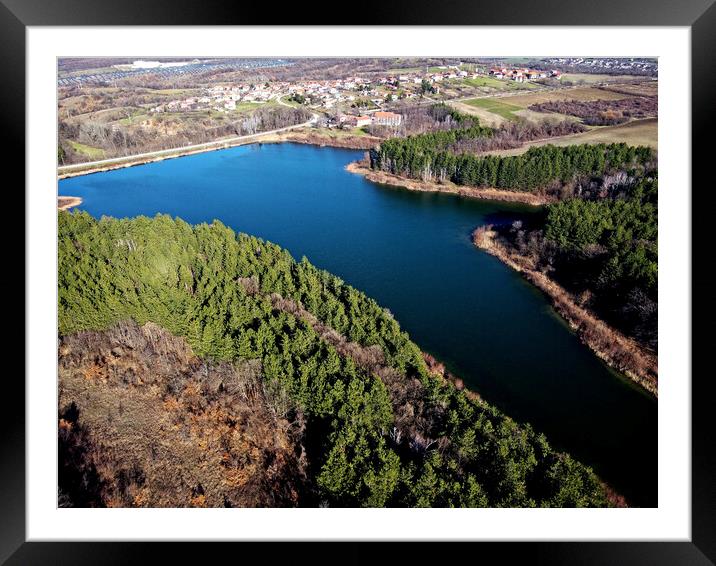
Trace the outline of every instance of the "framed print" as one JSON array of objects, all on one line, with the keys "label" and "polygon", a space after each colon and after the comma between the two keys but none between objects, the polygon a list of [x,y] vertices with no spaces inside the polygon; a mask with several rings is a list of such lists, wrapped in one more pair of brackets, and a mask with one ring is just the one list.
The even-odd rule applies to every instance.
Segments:
[{"label": "framed print", "polygon": [[716,560],[714,470],[710,438],[710,384],[702,359],[713,302],[706,294],[707,222],[707,157],[714,79],[709,67],[716,10],[708,3],[602,6],[482,6],[458,1],[447,11],[424,3],[382,6],[345,26],[303,20],[243,6],[239,16],[220,5],[105,5],[2,1],[2,44],[6,63],[2,107],[9,140],[7,170],[23,171],[26,230],[25,384],[15,380],[3,442],[2,557],[9,564],[147,561],[151,549],[180,560],[219,560],[227,545],[173,545],[177,542],[239,542],[262,557],[269,542],[284,561],[326,542],[341,559],[364,563],[383,551],[377,542],[400,542],[403,559],[433,557],[421,542],[485,542],[467,551],[547,564],[590,563],[708,564]]}]

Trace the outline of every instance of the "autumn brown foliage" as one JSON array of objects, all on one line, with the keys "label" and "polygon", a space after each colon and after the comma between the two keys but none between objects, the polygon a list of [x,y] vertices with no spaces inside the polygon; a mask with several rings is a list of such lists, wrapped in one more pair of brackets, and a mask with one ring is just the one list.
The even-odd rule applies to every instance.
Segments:
[{"label": "autumn brown foliage", "polygon": [[133,323],[122,323],[105,332],[84,332],[61,338],[59,350],[59,486],[64,506],[182,507],[199,506],[296,506],[306,492],[305,479],[306,459],[302,448],[303,416],[292,409],[281,391],[269,390],[261,375],[260,363],[256,360],[234,364],[205,362],[196,357],[183,339],[174,336],[150,322],[141,327]]},{"label": "autumn brown foliage", "polygon": [[591,101],[571,100],[555,100],[531,105],[528,109],[539,112],[551,112],[576,116],[582,119],[585,124],[597,126],[614,125],[623,123],[630,119],[656,116],[658,109],[658,101],[656,97],[639,96],[614,100],[595,100]]}]

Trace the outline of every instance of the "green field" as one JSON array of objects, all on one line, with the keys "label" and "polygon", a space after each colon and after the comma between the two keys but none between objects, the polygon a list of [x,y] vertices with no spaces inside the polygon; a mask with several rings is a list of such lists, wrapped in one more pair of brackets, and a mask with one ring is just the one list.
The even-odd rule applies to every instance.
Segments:
[{"label": "green field", "polygon": [[478,98],[464,101],[465,104],[486,110],[503,118],[514,121],[518,118],[514,113],[523,109],[521,107],[492,98]]},{"label": "green field", "polygon": [[245,102],[241,102],[236,104],[236,109],[232,112],[239,113],[243,113],[248,112],[254,110],[259,107],[264,106],[268,107],[270,106],[274,106],[277,104],[272,101],[267,103]]},{"label": "green field", "polygon": [[117,123],[124,126],[131,125],[137,122],[148,119],[151,116],[144,111],[138,110],[130,115],[130,116],[117,120]]},{"label": "green field", "polygon": [[300,132],[309,132],[317,134],[324,137],[335,138],[348,138],[353,137],[368,136],[370,135],[365,128],[352,128],[348,129],[332,128],[320,128],[300,129],[295,131]]},{"label": "green field", "polygon": [[487,76],[481,76],[476,78],[470,78],[454,80],[450,80],[448,84],[458,86],[468,86],[477,88],[484,87],[488,87],[503,90],[535,90],[540,88],[540,85],[530,82],[519,83],[508,79],[497,79]]},{"label": "green field", "polygon": [[104,157],[104,150],[90,146],[77,142],[70,140],[68,142],[71,146],[73,150],[88,157],[92,159],[100,159]]},{"label": "green field", "polygon": [[491,87],[499,89],[507,88],[507,83],[503,81],[489,77],[480,77],[474,78],[463,79],[459,82],[465,85],[475,87]]},{"label": "green field", "polygon": [[515,90],[539,90],[543,86],[533,82],[528,81],[520,83],[514,81],[508,80],[508,89]]},{"label": "green field", "polygon": [[169,120],[194,120],[208,117],[222,119],[250,112],[262,106],[275,106],[275,103],[273,101],[266,103],[244,102],[237,103],[235,110],[224,112],[219,111],[212,108],[196,110],[178,111],[167,111],[154,114],[149,114],[140,112],[129,117],[118,120],[117,123],[126,126],[134,124],[142,120],[150,118],[156,121],[161,122]]}]

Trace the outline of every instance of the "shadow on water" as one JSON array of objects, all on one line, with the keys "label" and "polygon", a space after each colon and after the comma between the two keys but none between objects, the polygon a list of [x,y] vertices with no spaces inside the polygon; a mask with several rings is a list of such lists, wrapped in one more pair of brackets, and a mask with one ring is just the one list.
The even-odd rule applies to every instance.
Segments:
[{"label": "shadow on water", "polygon": [[521,222],[522,228],[529,229],[540,225],[546,213],[543,208],[533,208],[535,209],[516,211],[496,211],[484,215],[483,220],[483,224],[490,224],[494,226],[504,226],[509,225],[517,221]]}]

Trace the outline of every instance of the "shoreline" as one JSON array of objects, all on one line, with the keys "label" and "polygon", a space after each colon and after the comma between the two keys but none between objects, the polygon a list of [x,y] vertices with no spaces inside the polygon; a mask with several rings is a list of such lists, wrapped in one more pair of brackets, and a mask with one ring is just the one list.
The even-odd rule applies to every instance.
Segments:
[{"label": "shoreline", "polygon": [[537,207],[557,201],[556,199],[543,195],[492,188],[482,188],[459,186],[449,182],[441,183],[417,180],[370,169],[364,162],[351,162],[344,168],[351,173],[363,175],[369,181],[419,192],[435,192],[451,194],[484,200],[498,201],[519,203]]},{"label": "shoreline", "polygon": [[[518,272],[550,298],[554,307],[585,344],[593,350],[598,357],[658,398],[656,357],[645,351],[635,342],[612,328],[576,303],[568,292],[544,274],[527,266],[524,259],[517,256],[495,240],[496,233],[484,226],[473,231],[473,242],[475,246],[493,255]],[[491,188],[462,187],[453,184],[415,180],[370,169],[363,161],[350,162],[345,168],[348,172],[362,175],[369,181],[419,192],[434,192],[458,195],[477,199],[518,203],[537,207],[556,201],[552,197]],[[172,154],[145,157],[134,161],[130,161],[58,175],[60,179],[102,172],[233,147],[258,143],[282,143],[287,142],[352,149],[367,149],[355,146],[359,143],[374,143],[376,139],[359,136],[346,136],[342,139],[310,132],[276,133],[259,140],[240,140],[235,143],[182,151]],[[67,210],[82,203],[81,197],[58,197],[58,210]]]},{"label": "shoreline", "polygon": [[512,251],[497,240],[497,234],[490,225],[479,227],[473,231],[472,240],[476,247],[492,255],[519,273],[532,284],[550,298],[553,307],[576,333],[582,342],[586,345],[603,361],[612,368],[618,371],[658,399],[658,370],[657,355],[647,351],[635,341],[613,328],[586,309],[580,306],[566,290],[548,276],[532,267],[527,259]]},{"label": "shoreline", "polygon": [[286,134],[281,141],[314,145],[322,147],[330,147],[360,150],[368,150],[378,145],[384,140],[380,138],[368,135],[360,136],[349,134],[341,137],[337,136],[324,135],[314,131],[303,131],[297,130]]},{"label": "shoreline", "polygon": [[58,167],[57,180],[126,168],[182,157],[257,143],[274,143],[279,140],[279,134],[272,134],[263,139],[249,140],[241,140],[233,142],[223,142],[217,141],[215,146],[199,148],[192,148],[185,150],[177,149],[175,153],[168,153],[160,155],[154,155],[139,157],[132,159],[131,156],[118,158],[117,163],[109,163],[98,166],[93,166],[89,163],[86,168],[82,168],[82,164],[72,164],[79,169],[73,171],[61,172]]},{"label": "shoreline", "polygon": [[310,131],[295,130],[286,132],[266,134],[265,137],[259,137],[264,134],[256,134],[256,139],[246,139],[224,142],[216,140],[215,145],[199,148],[177,149],[175,153],[167,149],[165,154],[141,156],[134,159],[130,157],[118,157],[117,163],[108,163],[97,166],[88,165],[83,169],[81,163],[73,164],[77,169],[72,171],[61,172],[58,167],[57,174],[58,180],[131,167],[182,157],[247,145],[268,143],[282,143],[286,142],[349,149],[369,149],[380,142],[380,138],[348,135],[342,138],[323,135]]},{"label": "shoreline", "polygon": [[68,210],[76,206],[80,205],[83,201],[82,197],[66,196],[58,196],[58,210]]}]

